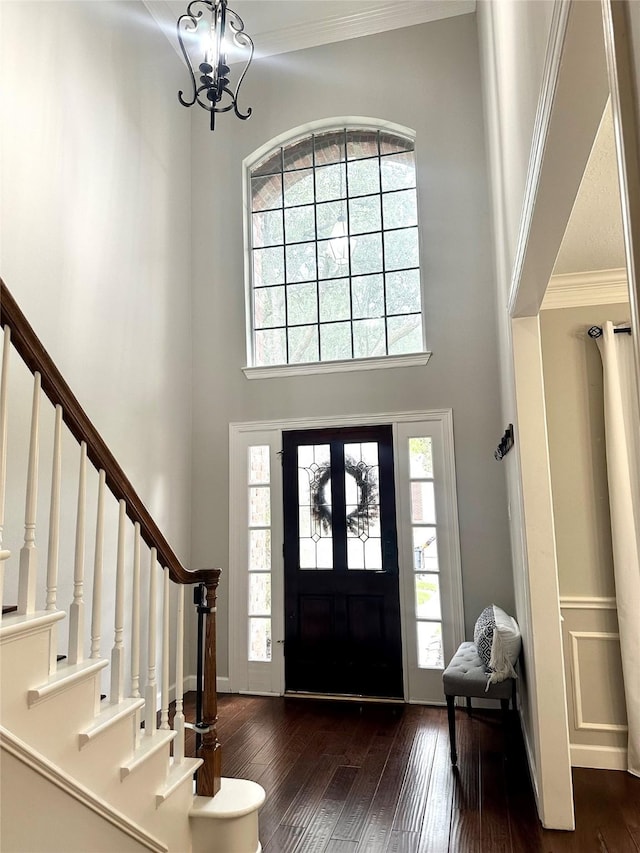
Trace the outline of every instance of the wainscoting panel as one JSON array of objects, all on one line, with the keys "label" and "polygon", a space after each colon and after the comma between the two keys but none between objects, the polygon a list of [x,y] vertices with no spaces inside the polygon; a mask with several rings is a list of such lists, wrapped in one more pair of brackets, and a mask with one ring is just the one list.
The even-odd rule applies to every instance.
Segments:
[{"label": "wainscoting panel", "polygon": [[614,599],[607,597],[561,597],[560,603],[563,620],[563,639],[572,765],[610,769],[624,769],[626,765],[627,726],[616,607]]}]

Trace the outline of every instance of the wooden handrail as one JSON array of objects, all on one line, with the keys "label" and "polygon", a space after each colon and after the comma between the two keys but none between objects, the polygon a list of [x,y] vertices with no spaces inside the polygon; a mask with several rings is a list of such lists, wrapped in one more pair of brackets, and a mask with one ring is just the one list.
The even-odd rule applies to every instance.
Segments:
[{"label": "wooden handrail", "polygon": [[79,443],[86,442],[87,456],[97,470],[104,469],[106,476],[106,484],[118,501],[125,500],[127,516],[135,523],[139,523],[142,537],[148,546],[156,548],[159,562],[168,569],[172,581],[181,584],[205,583],[209,587],[217,587],[221,569],[186,570],[156,524],[117,461],[99,434],[13,298],[4,282],[0,277],[0,325],[11,328],[11,341],[16,350],[32,373],[40,372],[42,389],[54,406],[61,404],[64,422]]}]

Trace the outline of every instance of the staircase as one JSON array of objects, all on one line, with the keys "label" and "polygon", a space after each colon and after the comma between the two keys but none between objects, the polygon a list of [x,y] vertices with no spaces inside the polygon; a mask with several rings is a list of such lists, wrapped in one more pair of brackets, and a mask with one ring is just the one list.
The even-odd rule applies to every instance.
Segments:
[{"label": "staircase", "polygon": [[[257,813],[264,800],[264,789],[250,781],[220,778],[221,749],[216,736],[215,601],[219,570],[188,571],[181,565],[108,449],[51,361],[1,280],[0,320],[4,333],[0,397],[0,605],[5,575],[15,588],[18,608],[3,615],[0,627],[0,794],[2,801],[0,848],[7,853],[72,853],[121,853],[144,850],[204,853],[259,853]],[[33,374],[24,536],[14,583],[12,553],[2,545],[7,487],[9,356],[14,347]],[[204,689],[197,728],[202,742],[195,757],[185,756],[183,700],[184,585],[199,585]],[[59,564],[60,542],[68,509],[64,507],[62,444],[65,426],[79,443],[79,474],[75,507],[75,554],[72,576],[73,595],[66,612],[58,607],[57,596],[65,566]],[[39,576],[35,530],[38,484],[40,401],[44,393],[56,409],[51,466],[51,494],[45,578]],[[87,484],[92,462],[97,480],[93,573],[85,579],[85,561],[88,497]],[[113,576],[105,570],[103,556],[109,513],[104,509],[109,498],[117,503],[117,564]],[[113,637],[110,655],[103,655],[104,588],[114,592]],[[59,645],[68,632],[65,660],[58,660]],[[169,701],[175,693],[173,729],[169,725]],[[85,586],[91,589],[90,608],[84,598]]]}]

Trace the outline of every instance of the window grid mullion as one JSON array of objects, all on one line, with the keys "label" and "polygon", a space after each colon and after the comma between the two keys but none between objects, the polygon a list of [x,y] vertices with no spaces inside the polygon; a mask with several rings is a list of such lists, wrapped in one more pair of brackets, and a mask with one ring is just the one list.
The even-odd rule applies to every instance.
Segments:
[{"label": "window grid mullion", "polygon": [[377,134],[378,150],[378,163],[380,187],[379,201],[380,207],[381,237],[382,261],[383,293],[384,328],[385,354],[389,356],[388,324],[387,319],[386,280],[386,261],[385,238],[384,208],[382,198],[382,174],[380,154],[380,130]]},{"label": "window grid mullion", "polygon": [[318,223],[316,184],[316,134],[312,134],[312,164],[313,186],[313,198],[315,246],[316,277],[316,303],[317,317],[316,321],[318,341],[318,360],[322,362],[322,353],[320,331],[320,308],[319,285],[320,280],[319,271]]},{"label": "window grid mullion", "polygon": [[283,253],[284,287],[284,302],[285,322],[284,326],[285,334],[285,350],[286,364],[290,363],[289,341],[288,302],[287,264],[286,245],[285,220],[285,190],[284,167],[284,147],[282,147],[280,160],[281,166],[282,198]]},{"label": "window grid mullion", "polygon": [[350,227],[350,207],[347,147],[348,143],[347,136],[347,128],[343,128],[344,148],[345,189],[346,224],[347,228],[348,266],[349,297],[350,315],[350,332],[351,358],[355,358],[354,321],[353,298],[352,270],[351,255],[352,249]]}]

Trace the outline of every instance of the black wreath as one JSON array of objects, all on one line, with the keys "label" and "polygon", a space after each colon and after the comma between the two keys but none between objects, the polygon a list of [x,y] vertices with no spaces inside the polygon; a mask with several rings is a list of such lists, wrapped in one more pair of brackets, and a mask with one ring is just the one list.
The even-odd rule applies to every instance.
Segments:
[{"label": "black wreath", "polygon": [[[377,485],[371,467],[362,462],[357,462],[353,458],[345,457],[345,472],[349,474],[354,478],[359,489],[360,500],[357,507],[346,516],[346,523],[349,530],[357,536],[364,527],[363,522],[367,522],[375,518],[378,512],[377,497]],[[328,532],[331,526],[332,516],[330,506],[323,501],[324,489],[331,476],[331,469],[329,465],[316,473],[312,484],[312,511],[314,518],[322,527],[324,531]]]}]

